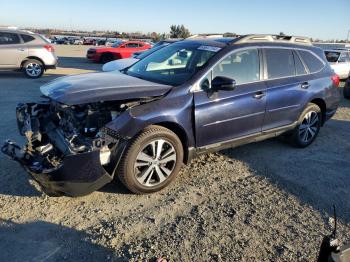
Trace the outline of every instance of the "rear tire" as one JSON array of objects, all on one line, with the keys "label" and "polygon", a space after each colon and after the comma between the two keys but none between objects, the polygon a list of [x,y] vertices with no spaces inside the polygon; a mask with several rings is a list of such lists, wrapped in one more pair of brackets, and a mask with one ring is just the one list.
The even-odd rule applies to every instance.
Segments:
[{"label": "rear tire", "polygon": [[23,65],[22,69],[26,77],[33,79],[40,78],[43,74],[45,69],[43,64],[41,61],[34,59],[29,59],[23,63]]},{"label": "rear tire", "polygon": [[182,165],[183,161],[183,147],[181,142],[177,135],[168,129],[160,126],[153,125],[146,128],[134,138],[128,146],[119,166],[117,172],[119,178],[124,185],[132,192],[138,194],[145,194],[159,191],[168,185],[174,180]]},{"label": "rear tire", "polygon": [[290,140],[293,145],[299,148],[304,148],[310,145],[316,138],[320,130],[321,125],[322,121],[322,115],[320,107],[310,102],[302,113],[298,121],[298,124],[290,136]]}]

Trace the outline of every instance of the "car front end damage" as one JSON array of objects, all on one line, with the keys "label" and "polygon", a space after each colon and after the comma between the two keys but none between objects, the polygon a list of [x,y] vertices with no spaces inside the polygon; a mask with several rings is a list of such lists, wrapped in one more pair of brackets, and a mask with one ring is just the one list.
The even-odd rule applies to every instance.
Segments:
[{"label": "car front end damage", "polygon": [[101,102],[82,105],[69,106],[50,100],[37,103],[18,104],[16,111],[17,122],[20,134],[26,137],[26,144],[22,147],[9,140],[2,146],[1,151],[22,165],[27,172],[39,183],[45,193],[52,196],[66,195],[71,196],[79,196],[88,194],[100,188],[113,180],[114,173],[126,145],[127,140],[120,137],[104,126],[128,108],[131,104],[111,102]]}]

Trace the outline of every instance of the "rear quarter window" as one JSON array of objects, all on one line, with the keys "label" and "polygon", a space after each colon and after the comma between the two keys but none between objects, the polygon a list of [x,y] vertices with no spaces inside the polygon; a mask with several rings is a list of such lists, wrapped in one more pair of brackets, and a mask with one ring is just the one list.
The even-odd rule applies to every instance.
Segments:
[{"label": "rear quarter window", "polygon": [[318,58],[315,55],[308,51],[298,50],[300,51],[298,51],[307,67],[308,67],[310,73],[314,73],[319,71],[324,67],[324,63]]},{"label": "rear quarter window", "polygon": [[27,43],[33,41],[35,38],[33,36],[22,34],[21,37],[22,38],[24,43]]}]

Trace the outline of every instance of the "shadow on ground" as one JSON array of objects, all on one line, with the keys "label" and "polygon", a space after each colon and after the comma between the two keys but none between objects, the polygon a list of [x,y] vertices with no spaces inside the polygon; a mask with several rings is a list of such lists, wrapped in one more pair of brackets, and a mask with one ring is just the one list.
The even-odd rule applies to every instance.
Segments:
[{"label": "shadow on ground", "polygon": [[101,71],[102,69],[103,64],[95,63],[91,61],[86,58],[80,57],[67,57],[59,56],[59,60],[58,67],[63,68],[71,68],[84,70],[88,70]]},{"label": "shadow on ground", "polygon": [[304,149],[297,149],[284,142],[279,139],[275,139],[243,146],[238,148],[225,150],[220,152],[222,154],[233,159],[246,163],[254,174],[268,179],[279,188],[284,191],[295,196],[304,204],[309,205],[327,215],[332,214],[332,206],[336,205],[338,217],[342,219],[348,224],[350,221],[350,193],[349,189],[350,183],[350,145],[348,133],[350,129],[350,121],[334,120],[330,120],[321,131],[318,137],[312,145]]},{"label": "shadow on ground", "polygon": [[104,261],[108,260],[119,261],[125,261],[124,259],[114,257],[112,250],[92,243],[88,234],[83,232],[59,225],[54,224],[43,221],[39,221],[23,224],[19,224],[6,220],[0,220],[0,261],[31,261],[35,262],[40,261]]}]

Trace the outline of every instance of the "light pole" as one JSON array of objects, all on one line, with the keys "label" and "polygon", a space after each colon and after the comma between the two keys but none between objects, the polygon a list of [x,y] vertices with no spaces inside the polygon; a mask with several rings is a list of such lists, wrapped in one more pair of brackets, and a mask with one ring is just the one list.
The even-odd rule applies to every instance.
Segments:
[{"label": "light pole", "polygon": [[349,41],[350,29],[349,31],[348,29],[347,38],[347,44]]}]

